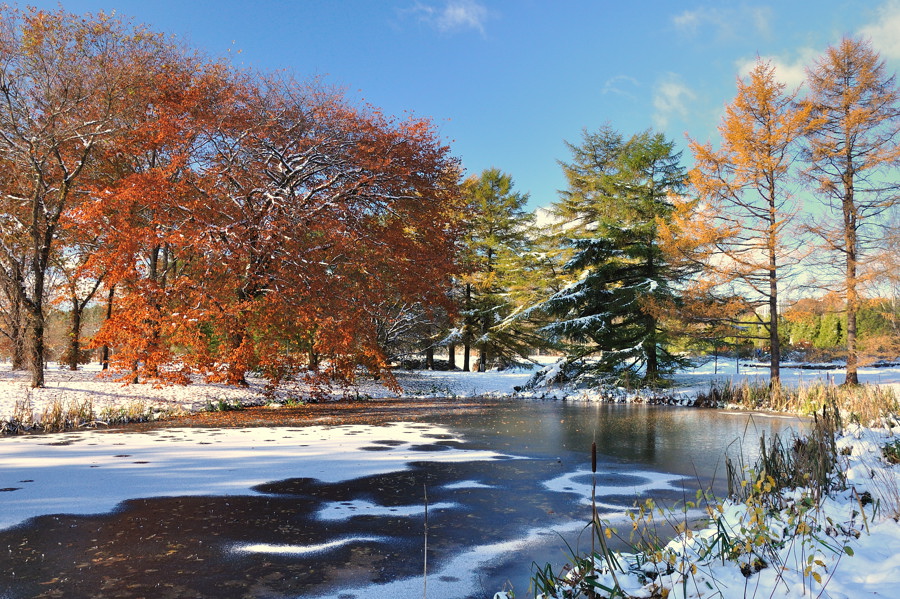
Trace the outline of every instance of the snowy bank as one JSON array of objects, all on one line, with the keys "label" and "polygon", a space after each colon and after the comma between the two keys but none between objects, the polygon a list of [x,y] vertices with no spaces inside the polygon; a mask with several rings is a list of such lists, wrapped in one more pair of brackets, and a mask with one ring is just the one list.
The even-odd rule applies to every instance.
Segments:
[{"label": "snowy bank", "polygon": [[[897,465],[886,460],[885,453],[900,458],[900,425],[893,419],[880,428],[866,428],[851,424],[836,440],[841,466],[849,487],[817,500],[810,489],[782,490],[777,509],[750,498],[746,502],[716,501],[707,504],[709,519],[706,527],[681,533],[658,551],[641,553],[599,552],[592,557],[576,558],[557,581],[538,578],[538,598],[563,597],[570,599],[593,597],[651,598],[666,597],[671,599],[769,597],[852,599],[864,597],[896,597],[900,578],[900,486]],[[510,599],[511,594],[497,592],[495,599]],[[679,514],[668,514],[678,523]]]},{"label": "snowy bank", "polygon": [[[266,381],[248,376],[248,387],[239,387],[204,382],[197,378],[189,385],[155,386],[151,384],[126,384],[90,365],[77,371],[71,371],[51,363],[46,372],[45,388],[29,389],[29,376],[24,371],[11,371],[7,364],[0,364],[0,423],[26,414],[39,421],[52,406],[71,408],[89,407],[97,418],[112,417],[121,412],[142,411],[150,418],[223,406],[277,404],[311,400],[315,390],[302,382],[283,384],[269,398],[264,394]],[[487,372],[395,370],[395,376],[402,389],[400,393],[390,390],[381,382],[362,377],[352,386],[336,387],[325,394],[326,399],[387,398],[506,397],[513,396],[525,399],[608,402],[633,402],[678,405],[691,405],[699,392],[707,391],[714,384],[766,383],[769,369],[730,361],[706,364],[676,373],[674,387],[660,391],[630,390],[618,386],[593,389],[554,385],[525,390],[525,386],[540,367],[536,366]],[[806,369],[785,367],[782,371],[782,384],[789,387],[820,382],[841,382],[844,372],[839,368]],[[860,382],[890,387],[900,395],[900,366],[878,368],[860,368]],[[545,367],[551,371],[556,365],[550,364]]]}]

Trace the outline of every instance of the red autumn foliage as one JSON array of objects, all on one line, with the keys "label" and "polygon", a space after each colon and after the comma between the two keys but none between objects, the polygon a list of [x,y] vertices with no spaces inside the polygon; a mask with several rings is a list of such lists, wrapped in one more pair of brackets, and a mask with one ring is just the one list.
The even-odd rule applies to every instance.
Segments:
[{"label": "red autumn foliage", "polygon": [[[108,283],[122,290],[113,316],[92,342],[114,346],[116,367],[159,381],[184,382],[189,371],[203,372],[210,380],[241,384],[248,369],[261,372],[274,383],[299,373],[351,381],[359,366],[390,380],[385,356],[376,341],[374,313],[385,297],[435,304],[443,303],[447,277],[454,271],[459,202],[457,165],[427,120],[391,121],[375,110],[350,107],[337,93],[289,80],[252,84],[242,78],[220,79],[204,77],[170,78],[151,87],[167,101],[147,100],[154,107],[153,118],[142,123],[107,160],[111,181],[94,189],[95,199],[82,215],[86,226],[99,224],[109,237],[94,262],[111,272]],[[173,82],[192,94],[166,89]],[[211,87],[208,93],[196,93],[203,84]]]}]

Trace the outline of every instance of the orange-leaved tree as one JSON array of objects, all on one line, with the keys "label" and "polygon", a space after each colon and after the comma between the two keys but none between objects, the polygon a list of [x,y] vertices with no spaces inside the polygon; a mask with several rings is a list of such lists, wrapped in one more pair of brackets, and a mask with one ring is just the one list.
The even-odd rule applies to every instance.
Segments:
[{"label": "orange-leaved tree", "polygon": [[201,305],[206,306],[205,333],[212,375],[232,383],[241,383],[247,369],[259,369],[274,382],[305,369],[345,380],[351,379],[358,364],[380,374],[387,364],[378,342],[374,315],[385,298],[441,303],[446,279],[453,270],[459,196],[456,164],[428,121],[415,119],[394,123],[372,109],[364,110],[348,105],[340,94],[314,85],[284,80],[263,81],[238,109],[230,131],[219,139],[206,173],[194,216],[206,233],[206,245],[196,267],[202,269]]},{"label": "orange-leaved tree", "polygon": [[6,217],[0,225],[0,237],[11,242],[0,247],[0,276],[14,296],[16,305],[27,315],[28,357],[32,387],[41,387],[44,381],[44,318],[47,277],[67,215],[88,197],[86,183],[90,177],[99,145],[120,127],[119,115],[128,108],[134,84],[149,67],[145,60],[158,38],[119,19],[101,14],[79,17],[60,10],[53,12],[30,9],[24,12],[6,6],[0,7],[0,148],[0,160],[11,172],[4,182],[0,209]]},{"label": "orange-leaved tree", "polygon": [[198,176],[196,164],[212,150],[210,139],[220,127],[223,112],[236,101],[242,80],[221,62],[209,62],[183,48],[159,38],[153,49],[152,68],[146,68],[133,83],[129,109],[119,115],[119,129],[99,146],[88,199],[72,217],[79,230],[92,232],[100,241],[85,269],[104,274],[109,302],[116,289],[116,311],[108,303],[109,319],[91,344],[96,347],[115,347],[114,364],[133,381],[143,376],[163,382],[186,382],[192,363],[172,350],[191,346],[192,334],[186,328],[172,326],[173,319],[196,320],[187,289],[195,287],[191,277],[183,277],[197,249],[197,229],[192,216]]},{"label": "orange-leaved tree", "polygon": [[807,101],[813,116],[807,137],[808,178],[816,185],[817,196],[826,210],[822,217],[813,219],[810,229],[819,239],[824,250],[840,256],[841,277],[833,287],[844,296],[847,319],[847,359],[845,384],[858,384],[857,314],[863,289],[872,279],[875,254],[873,250],[880,235],[881,216],[898,203],[897,167],[900,162],[900,93],[893,75],[888,74],[884,61],[866,40],[845,37],[836,45],[829,48],[807,73],[810,92]]},{"label": "orange-leaved tree", "polygon": [[809,108],[797,108],[795,93],[784,94],[785,85],[777,80],[774,66],[759,59],[746,80],[737,79],[738,95],[726,108],[726,114],[718,128],[722,139],[722,147],[717,152],[710,144],[690,143],[696,164],[690,173],[690,182],[697,195],[707,206],[708,221],[698,220],[694,226],[711,228],[704,237],[714,251],[708,255],[703,276],[729,298],[744,296],[745,304],[731,324],[743,328],[758,323],[762,325],[770,352],[770,373],[772,382],[778,382],[780,374],[780,346],[778,330],[779,289],[799,260],[795,221],[797,210],[791,185],[799,149],[798,142],[808,121]]},{"label": "orange-leaved tree", "polygon": [[116,346],[118,364],[155,380],[182,380],[191,369],[207,374],[208,379],[242,385],[247,370],[262,372],[273,383],[302,371],[349,380],[359,364],[379,373],[386,365],[376,334],[376,318],[385,297],[428,303],[442,302],[446,278],[455,269],[453,249],[458,227],[458,167],[428,121],[416,119],[393,123],[376,112],[349,106],[337,92],[287,79],[254,79],[234,72],[219,80],[191,74],[189,89],[205,88],[206,107],[186,97],[171,110],[181,114],[171,136],[149,140],[155,162],[127,166],[128,173],[97,193],[95,207],[115,238],[103,260],[118,266],[113,280],[121,292],[115,313],[95,341]]}]

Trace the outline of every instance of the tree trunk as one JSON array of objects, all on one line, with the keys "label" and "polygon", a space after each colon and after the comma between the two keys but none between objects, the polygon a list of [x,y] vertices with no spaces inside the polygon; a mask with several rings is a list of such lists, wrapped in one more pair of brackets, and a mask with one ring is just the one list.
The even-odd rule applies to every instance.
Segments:
[{"label": "tree trunk", "polygon": [[644,350],[646,362],[646,368],[645,379],[652,383],[659,379],[659,370],[657,350],[656,330],[657,326],[657,319],[650,316],[648,326],[649,333],[647,339],[644,343]]},{"label": "tree trunk", "polygon": [[478,372],[486,372],[488,363],[490,357],[487,346],[487,336],[491,325],[488,311],[483,314],[482,327],[482,343],[479,349],[479,353]]},{"label": "tree trunk", "polygon": [[773,247],[770,247],[769,262],[769,321],[768,325],[769,333],[770,355],[770,384],[773,389],[780,384],[780,344],[778,322],[778,301],[777,278],[777,267],[775,251]]},{"label": "tree trunk", "polygon": [[777,300],[777,296],[772,296],[769,301],[770,319],[768,324],[769,332],[770,356],[770,382],[773,387],[777,386],[780,382],[780,344],[778,323]]},{"label": "tree trunk", "polygon": [[464,345],[463,362],[463,370],[467,372],[470,370],[470,358],[471,348],[470,344],[471,330],[472,325],[470,312],[471,308],[471,285],[466,283],[465,294],[465,306],[466,314],[464,320],[464,328],[463,341]]},{"label": "tree trunk", "polygon": [[12,347],[12,369],[16,371],[26,369],[28,365],[27,354],[26,350],[27,346],[27,322],[26,315],[23,309],[21,298],[13,293],[9,298],[11,302],[9,318],[9,336]]},{"label": "tree trunk", "polygon": [[428,370],[434,370],[434,348],[435,340],[432,326],[429,322],[426,329],[426,341],[427,345],[425,349],[425,368]]},{"label": "tree trunk", "polygon": [[847,357],[845,385],[859,385],[858,372],[857,325],[858,297],[856,287],[856,281],[854,277],[852,287],[848,287],[847,298]]},{"label": "tree trunk", "polygon": [[456,345],[451,343],[448,347],[448,364],[449,370],[456,370]]},{"label": "tree trunk", "polygon": [[[115,292],[115,285],[111,285],[107,298],[107,302],[105,320],[107,321],[111,319]],[[100,361],[102,370],[107,370],[109,366],[110,349],[108,345],[103,345],[101,349],[101,354]]]},{"label": "tree trunk", "polygon": [[[43,312],[43,306],[45,277],[49,260],[50,246],[53,236],[51,227],[47,227],[46,231],[35,230],[32,237],[33,249],[31,272],[32,279],[31,283],[32,297],[28,299],[24,287],[19,288],[23,298],[23,303],[27,306],[29,319],[29,368],[31,375],[31,388],[39,388],[44,386],[44,338],[45,320]],[[36,213],[33,217],[34,222],[40,222],[37,214],[39,207],[36,201],[32,210]]]},{"label": "tree trunk", "polygon": [[[657,350],[657,319],[651,314],[647,314],[647,338],[643,345],[643,349],[646,361],[646,366],[645,379],[653,384],[659,379],[659,370]],[[655,245],[653,237],[646,241],[648,247],[647,266],[648,279],[656,280],[658,276],[655,266],[654,257]]]},{"label": "tree trunk", "polygon": [[29,346],[28,348],[29,368],[31,376],[31,388],[39,388],[44,386],[44,331],[45,325],[41,302],[37,301],[33,307],[29,310]]},{"label": "tree trunk", "polygon": [[160,276],[160,285],[163,289],[167,286],[169,269],[170,264],[171,252],[170,245],[166,242],[163,247],[162,259],[163,263],[163,268],[162,272]]},{"label": "tree trunk", "polygon": [[6,325],[4,333],[9,340],[10,345],[13,370],[24,370],[28,368],[28,311],[25,301],[24,283],[18,263],[14,262],[8,266],[9,270],[4,269],[2,284],[3,294],[9,306],[9,310],[4,314]]},{"label": "tree trunk", "polygon": [[80,337],[81,317],[82,315],[79,302],[77,297],[73,295],[71,299],[72,301],[72,313],[71,317],[69,346],[67,354],[68,369],[75,372],[78,368],[80,357]]},{"label": "tree trunk", "polygon": [[846,258],[846,300],[847,322],[847,357],[845,385],[858,385],[857,322],[858,300],[857,259],[857,222],[855,206],[853,196],[853,186],[852,171],[848,165],[848,174],[845,174],[845,192],[842,207],[843,208]]},{"label": "tree trunk", "polygon": [[13,339],[12,356],[12,371],[25,370],[28,366],[26,346],[26,329],[21,323],[17,325],[17,331]]}]

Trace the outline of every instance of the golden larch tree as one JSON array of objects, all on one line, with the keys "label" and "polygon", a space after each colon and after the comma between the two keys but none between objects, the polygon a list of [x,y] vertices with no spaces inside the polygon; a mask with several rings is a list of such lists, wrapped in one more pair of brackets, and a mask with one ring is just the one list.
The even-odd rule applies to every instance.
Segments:
[{"label": "golden larch tree", "polygon": [[873,268],[881,218],[898,200],[898,183],[895,170],[900,160],[900,95],[893,75],[887,74],[884,62],[868,41],[856,38],[845,38],[829,49],[807,72],[810,93],[806,103],[813,114],[807,136],[808,179],[815,185],[817,194],[825,209],[824,216],[814,219],[810,227],[828,253],[839,255],[843,273],[835,287],[844,297],[847,317],[847,367],[845,384],[858,384],[857,314],[862,290],[876,272]]},{"label": "golden larch tree", "polygon": [[712,251],[707,254],[705,276],[730,297],[744,297],[743,317],[737,317],[733,324],[743,327],[757,323],[761,325],[770,350],[770,372],[773,383],[779,380],[780,347],[778,329],[779,286],[799,259],[792,232],[797,209],[791,185],[799,140],[808,120],[809,108],[797,107],[795,93],[785,93],[785,85],[777,80],[774,66],[759,59],[748,77],[737,81],[738,92],[718,128],[722,138],[721,148],[716,152],[710,144],[690,143],[697,164],[690,174],[690,181],[695,192],[706,205],[709,222],[701,223],[710,229],[697,237],[711,245]]}]

